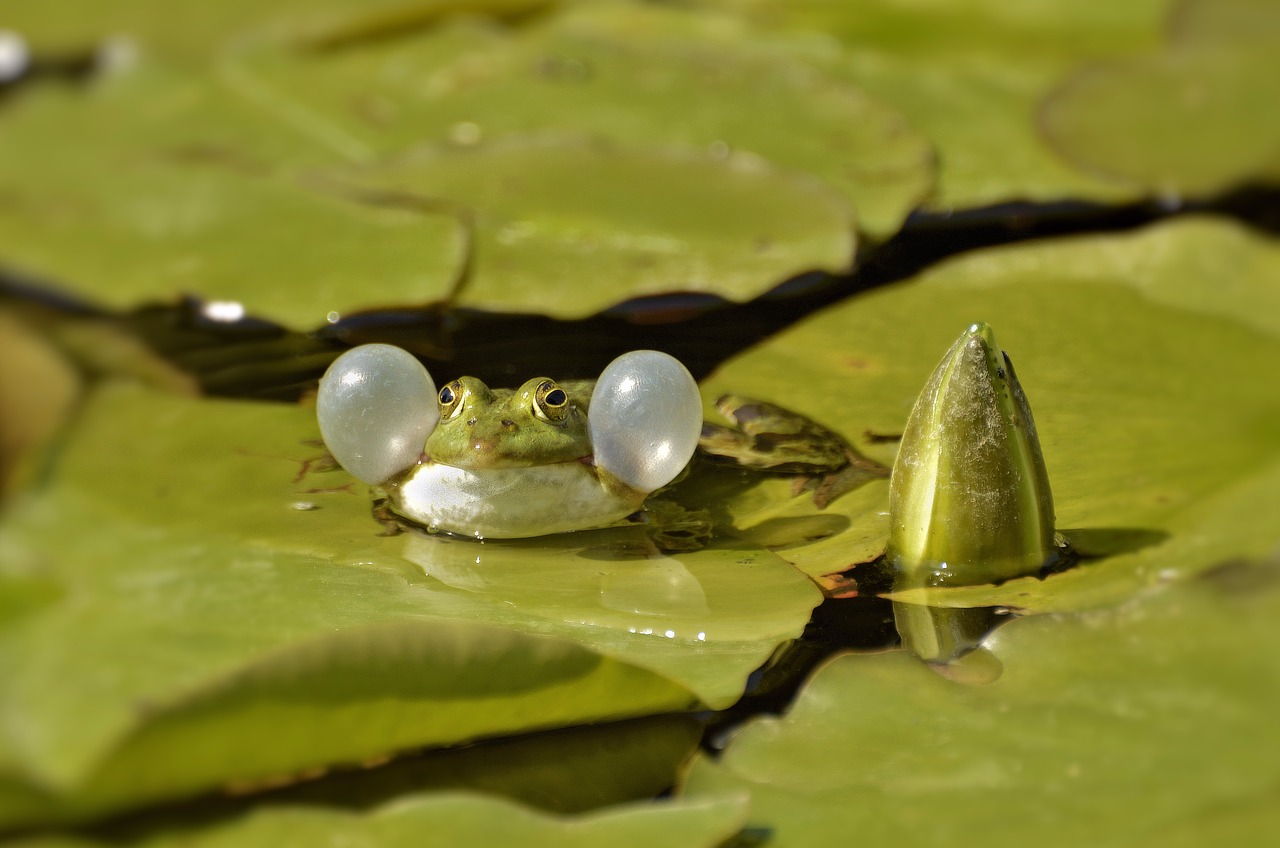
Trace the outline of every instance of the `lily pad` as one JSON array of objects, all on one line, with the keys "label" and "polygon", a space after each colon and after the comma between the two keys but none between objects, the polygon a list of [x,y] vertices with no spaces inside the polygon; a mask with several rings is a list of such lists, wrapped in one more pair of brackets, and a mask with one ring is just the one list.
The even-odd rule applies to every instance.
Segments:
[{"label": "lily pad", "polygon": [[[746,300],[790,276],[813,269],[842,270],[851,264],[855,246],[853,214],[841,192],[813,177],[771,166],[758,157],[648,142],[591,143],[579,137],[521,137],[477,146],[448,143],[455,121],[419,121],[394,144],[440,142],[416,157],[357,171],[339,165],[368,164],[378,150],[327,117],[250,77],[240,65],[222,65],[208,75],[152,63],[108,78],[83,91],[34,90],[0,115],[0,264],[50,281],[90,301],[118,308],[194,295],[295,327],[316,327],[335,313],[448,300],[457,305],[550,312],[577,317],[634,296],[687,288]],[[430,36],[414,61],[450,65],[459,26]],[[317,52],[319,67],[301,88],[308,92],[347,53]],[[482,106],[503,114],[528,101],[497,89],[499,103]],[[533,128],[573,127],[569,119],[536,124]],[[827,141],[843,149],[849,139],[842,130]],[[466,97],[449,108],[481,109]],[[637,111],[657,127],[668,123]]]},{"label": "lily pad", "polygon": [[[354,769],[327,774],[323,780],[308,781],[263,795],[252,795],[221,803],[229,815],[253,806],[323,805],[365,811],[406,795],[430,792],[474,791],[505,797],[547,812],[564,813],[585,812],[616,804],[652,799],[666,792],[676,781],[679,771],[698,748],[702,727],[697,718],[688,714],[669,714],[548,731],[414,754],[374,768]],[[171,815],[182,817],[181,808]]]},{"label": "lily pad", "polygon": [[130,387],[103,389],[62,453],[50,485],[15,504],[0,535],[1,594],[18,593],[17,613],[0,622],[0,662],[7,684],[0,696],[0,821],[10,824],[84,817],[150,800],[379,756],[398,750],[596,720],[733,703],[749,676],[781,643],[798,636],[820,595],[800,574],[768,552],[725,544],[676,558],[655,553],[638,527],[502,545],[419,535],[381,536],[364,489],[343,472],[307,473],[320,452],[304,443],[317,437],[313,413],[304,408],[176,399]]},{"label": "lily pad", "polygon": [[1145,49],[1157,43],[1166,0],[1095,4],[1055,0],[1028,5],[949,0],[921,3],[910,0],[877,0],[845,4],[814,0],[712,0],[700,4],[733,12],[769,31],[776,42],[780,31],[791,34],[789,48],[822,65],[830,74],[841,75],[899,111],[937,147],[938,185],[924,207],[941,212],[1018,201],[1089,200],[1107,202],[1134,198],[1138,191],[1080,171],[1063,161],[1038,133],[1034,116],[1039,99],[1079,62]]},{"label": "lily pad", "polygon": [[[895,598],[956,606],[1001,605],[1044,610],[1115,602],[1140,589],[1232,559],[1264,555],[1280,544],[1280,528],[1266,518],[1280,508],[1280,407],[1271,388],[1280,351],[1280,296],[1272,282],[1280,271],[1280,249],[1271,241],[1221,221],[1185,219],[1126,235],[1081,238],[991,250],[950,261],[907,284],[877,291],[818,314],[723,366],[707,383],[707,395],[741,386],[841,431],[872,458],[891,464],[892,444],[857,444],[860,432],[900,433],[916,394],[950,340],[972,320],[991,323],[1014,362],[1035,415],[1053,489],[1059,528],[1114,532],[1146,539],[1142,546],[1091,560],[1051,577],[1014,580],[995,587],[922,590]],[[884,526],[883,511],[847,495],[826,510],[848,521],[825,538],[776,550],[815,577],[863,560]],[[763,502],[758,494],[725,505],[730,514],[750,521]],[[850,555],[841,556],[842,537],[848,536]]]},{"label": "lily pad", "polygon": [[[1275,56],[1280,47],[1280,6],[1248,0],[1216,0],[1187,4],[1181,38],[1159,53],[1083,68],[1046,99],[1041,115],[1045,133],[1058,149],[1083,167],[1167,195],[1201,195],[1226,189],[1259,177],[1280,178],[1280,115],[1274,107]],[[1240,17],[1247,14],[1248,32]]]},{"label": "lily pad", "polygon": [[233,0],[194,6],[175,16],[165,0],[116,0],[108,4],[87,0],[60,0],[56,13],[36,4],[22,4],[6,9],[4,25],[27,40],[35,51],[57,54],[94,49],[100,42],[128,40],[132,48],[194,63],[222,51],[251,42],[317,43],[431,24],[455,14],[488,15],[499,19],[523,17],[556,5],[555,0],[333,0],[286,0],[265,4],[251,0]]},{"label": "lily pad", "polygon": [[311,807],[267,808],[240,818],[199,826],[179,826],[149,832],[141,829],[125,836],[103,839],[53,835],[17,840],[14,848],[91,848],[101,846],[220,848],[251,848],[285,845],[351,845],[363,848],[393,848],[423,845],[425,840],[441,845],[515,845],[595,848],[600,845],[641,848],[660,845],[676,848],[716,848],[740,830],[745,808],[744,799],[732,796],[691,802],[680,801],[622,807],[576,817],[552,817],[508,802],[462,793],[411,796],[365,815]]},{"label": "lily pad", "polygon": [[1256,40],[1273,41],[1280,35],[1280,19],[1271,0],[1224,0],[1220,2],[1208,2],[1204,0],[1180,0],[1170,9],[1170,41],[1174,44],[1202,44],[1216,43],[1225,44]]},{"label": "lily pad", "polygon": [[[277,51],[246,55],[236,70],[251,87],[320,135],[340,135],[377,153],[390,153],[426,141],[450,140],[464,146],[514,133],[588,134],[626,147],[678,147],[738,160],[762,158],[781,170],[809,173],[832,186],[857,208],[859,227],[880,238],[892,234],[932,185],[932,150],[898,113],[848,81],[802,59],[777,50],[749,29],[717,17],[634,3],[588,4],[502,38],[463,24],[415,38],[368,45],[336,55]],[[599,186],[600,193],[626,199],[645,188],[642,177]],[[531,197],[529,202],[555,202],[555,195]],[[580,182],[566,184],[574,193],[587,190]],[[688,238],[696,244],[696,227]]]},{"label": "lily pad", "polygon": [[734,737],[718,764],[702,756],[688,775],[683,798],[746,788],[753,795],[749,827],[768,829],[773,846],[836,844],[854,835],[871,843],[922,845],[1160,845],[1175,833],[1177,844],[1210,844],[1214,835],[1236,833],[1244,844],[1262,844],[1280,821],[1274,802],[1280,767],[1272,754],[1280,740],[1273,714],[1280,705],[1280,662],[1275,623],[1280,612],[1280,583],[1275,565],[1236,568],[1224,585],[1191,582],[1108,612],[1031,617],[1004,625],[988,642],[1004,673],[992,684],[967,686],[945,678],[906,653],[838,657],[816,673],[785,717],[755,720]]},{"label": "lily pad", "polygon": [[36,458],[53,439],[70,416],[81,392],[81,381],[71,364],[15,315],[0,308],[0,500],[32,474]]},{"label": "lily pad", "polygon": [[676,290],[707,292],[747,300],[801,270],[846,268],[852,261],[854,245],[852,213],[844,199],[826,185],[804,175],[782,173],[758,161],[723,160],[709,154],[597,144],[565,138],[510,138],[471,149],[425,151],[397,164],[351,175],[362,184],[454,202],[475,224],[471,274],[454,303],[479,308],[549,313],[565,317],[583,317],[627,298]]},{"label": "lily pad", "polygon": [[464,258],[465,237],[459,222],[449,213],[369,207],[308,187],[284,171],[282,163],[305,157],[321,161],[330,155],[268,123],[255,107],[222,90],[214,78],[152,65],[109,79],[84,91],[40,90],[7,105],[0,121],[0,265],[55,282],[89,301],[119,308],[195,294],[208,301],[230,301],[258,316],[305,328],[322,324],[329,312],[422,301],[448,293]]}]

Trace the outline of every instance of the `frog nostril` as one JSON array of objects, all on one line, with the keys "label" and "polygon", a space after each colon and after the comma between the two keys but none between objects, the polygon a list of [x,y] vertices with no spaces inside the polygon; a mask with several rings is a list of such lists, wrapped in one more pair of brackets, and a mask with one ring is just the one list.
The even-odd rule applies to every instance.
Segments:
[{"label": "frog nostril", "polygon": [[516,429],[515,421],[504,419],[501,422],[503,427],[509,430],[513,430]]},{"label": "frog nostril", "polygon": [[477,419],[473,417],[466,421],[466,426],[470,427],[474,427],[477,422]]}]

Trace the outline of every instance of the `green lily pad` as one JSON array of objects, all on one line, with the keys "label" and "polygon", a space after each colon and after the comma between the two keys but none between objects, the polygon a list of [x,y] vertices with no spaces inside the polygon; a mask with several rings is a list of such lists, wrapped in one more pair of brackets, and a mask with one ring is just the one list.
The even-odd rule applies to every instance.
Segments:
[{"label": "green lily pad", "polygon": [[37,4],[19,4],[5,10],[4,26],[24,37],[37,52],[61,53],[91,49],[104,40],[128,39],[146,52],[194,62],[243,43],[266,40],[289,43],[323,43],[367,33],[373,35],[403,27],[424,26],[454,14],[488,15],[497,18],[517,18],[553,7],[556,0],[338,0],[286,0],[265,4],[251,0],[229,0],[184,8],[181,15],[172,14],[173,7],[162,0],[115,0],[109,4],[86,0],[59,0],[56,12]]},{"label": "green lily pad", "polygon": [[36,459],[57,434],[70,416],[81,393],[81,381],[71,364],[43,339],[9,311],[0,308],[0,501],[32,474]]},{"label": "green lily pad", "polygon": [[202,825],[181,825],[151,832],[139,830],[122,837],[99,839],[66,835],[37,836],[12,843],[17,848],[90,848],[97,846],[232,848],[289,845],[351,845],[366,848],[394,848],[430,844],[453,845],[515,845],[595,848],[600,845],[641,848],[660,845],[676,848],[716,848],[740,830],[745,810],[743,797],[724,797],[691,802],[679,801],[621,807],[577,817],[551,817],[508,802],[462,793],[411,796],[372,812],[357,814],[310,807],[267,808],[243,817]]},{"label": "green lily pad", "polygon": [[[755,156],[637,143],[590,143],[578,138],[521,137],[475,147],[440,143],[424,154],[373,169],[333,171],[342,163],[368,164],[375,150],[326,118],[251,79],[238,65],[224,65],[208,75],[150,64],[102,81],[86,91],[34,90],[0,115],[0,264],[50,281],[90,301],[119,308],[195,295],[296,327],[315,327],[335,313],[447,300],[460,305],[584,315],[630,297],[678,289],[700,290],[745,300],[802,271],[847,269],[855,252],[853,213],[839,191],[812,177],[772,167]],[[421,122],[397,144],[448,138],[450,123]],[[449,32],[427,38],[449,55]],[[321,69],[347,54],[318,52]],[[445,61],[430,51],[417,61]],[[464,268],[467,285],[455,296]],[[87,133],[96,143],[78,144]]]},{"label": "green lily pad", "polygon": [[[831,185],[855,205],[860,228],[881,238],[894,232],[932,184],[932,148],[892,109],[868,96],[854,84],[777,49],[748,29],[716,17],[639,4],[588,4],[507,38],[463,24],[415,38],[369,45],[340,54],[271,52],[246,55],[235,72],[296,122],[327,138],[340,136],[375,153],[390,153],[426,141],[450,140],[464,146],[514,133],[588,134],[623,146],[708,150],[745,168],[761,157],[779,169],[808,173]],[[646,187],[642,177],[599,187],[600,193],[627,199]],[[530,198],[530,203],[557,201],[555,195]],[[696,227],[687,238],[696,245]],[[586,187],[568,183],[575,193]]]},{"label": "green lily pad", "polygon": [[[1045,100],[1041,115],[1045,133],[1060,151],[1085,168],[1165,194],[1204,194],[1229,188],[1260,176],[1280,177],[1280,114],[1272,107],[1276,52],[1280,47],[1280,7],[1247,0],[1217,0],[1186,4],[1185,16],[1191,19],[1179,39],[1162,52],[1082,69]],[[1248,11],[1248,33],[1235,16]]]},{"label": "green lily pad", "polygon": [[699,5],[730,10],[760,25],[792,31],[807,30],[830,33],[845,44],[872,47],[924,59],[931,55],[987,54],[994,60],[1001,54],[1071,61],[1086,53],[1124,51],[1141,42],[1157,39],[1159,18],[1168,5],[1166,0],[1131,0],[1127,3],[1082,5],[1068,0],[1039,0],[1034,7],[1008,5],[980,0],[864,0],[855,8],[825,0],[699,0]]},{"label": "green lily pad", "polygon": [[304,782],[267,795],[250,795],[236,802],[223,802],[227,815],[252,806],[286,806],[304,804],[366,810],[411,793],[473,791],[509,798],[548,812],[562,813],[585,812],[616,804],[653,799],[674,785],[681,767],[692,757],[701,739],[702,724],[691,714],[668,714],[536,733],[416,754],[370,769],[363,768],[327,774],[323,780]]},{"label": "green lily pad", "polygon": [[[334,635],[278,646],[301,629],[279,615],[263,658],[261,633],[244,633],[229,660],[206,649],[203,664],[192,644],[217,642],[219,634],[192,626],[199,616],[185,603],[186,622],[146,620],[137,608],[118,604],[124,635],[111,634],[99,621],[110,615],[101,609],[69,614],[80,592],[61,584],[64,595],[8,622],[0,642],[8,683],[4,706],[9,729],[0,758],[0,821],[9,826],[85,818],[148,801],[188,795],[222,785],[269,784],[334,763],[350,763],[414,745],[455,743],[475,737],[683,707],[690,701],[687,689],[565,641],[466,623],[412,620],[402,608],[366,612],[364,618],[400,619],[389,625],[349,624],[356,614],[332,615],[327,627]],[[216,568],[251,569],[255,564],[221,558],[187,574],[205,583],[206,593],[231,594],[203,577]],[[74,627],[90,644],[57,646],[57,625]],[[303,604],[320,593],[295,579],[293,604]],[[181,550],[154,555],[167,564],[182,559]],[[328,586],[331,597],[352,589]],[[293,571],[309,565],[294,558]],[[156,639],[169,650],[155,650]]]},{"label": "green lily pad", "polygon": [[282,172],[282,161],[327,156],[271,126],[255,108],[220,89],[215,80],[184,71],[148,66],[83,91],[35,90],[0,113],[0,264],[55,283],[89,301],[119,308],[195,294],[208,301],[233,301],[252,314],[297,326],[320,326],[330,311],[422,302],[449,292],[464,256],[464,231],[451,214],[362,206],[307,186]]},{"label": "green lily pad", "polygon": [[[1117,533],[1137,545],[1110,544],[1108,554],[1046,579],[1025,578],[1000,585],[900,593],[896,599],[956,606],[1002,605],[1043,610],[1088,606],[1124,599],[1137,590],[1235,558],[1260,556],[1280,545],[1280,528],[1266,518],[1280,509],[1280,407],[1271,388],[1280,356],[1280,294],[1272,282],[1280,272],[1280,247],[1231,223],[1186,218],[1128,235],[1082,238],[990,250],[947,262],[910,283],[868,294],[818,314],[724,365],[706,384],[707,395],[742,387],[840,430],[857,444],[860,432],[900,433],[917,392],[951,339],[970,321],[988,321],[1013,359],[1034,412],[1054,494],[1059,529]],[[814,577],[865,560],[885,527],[883,511],[848,495],[826,510],[848,521],[822,539],[776,549]],[[728,514],[750,520],[763,501],[757,494],[726,504]],[[877,461],[892,463],[893,444],[856,445]],[[801,500],[792,508],[818,514]]]},{"label": "green lily pad", "polygon": [[748,677],[781,643],[798,636],[820,594],[790,566],[763,550],[723,544],[677,558],[656,554],[638,527],[499,545],[421,535],[381,536],[364,489],[343,472],[308,473],[308,460],[319,458],[313,413],[304,408],[176,399],[120,386],[104,390],[88,409],[47,487],[14,504],[0,539],[0,596],[17,593],[16,613],[0,622],[0,663],[8,683],[0,695],[0,823],[76,818],[236,782],[253,782],[400,750],[596,720],[733,703]]},{"label": "green lily pad", "polygon": [[777,36],[780,29],[793,36],[789,48],[821,64],[830,74],[841,75],[902,112],[938,149],[938,185],[924,206],[941,212],[1021,200],[1049,202],[1070,199],[1110,202],[1134,198],[1136,190],[1080,171],[1063,161],[1038,133],[1034,116],[1039,99],[1079,62],[1141,50],[1156,44],[1166,0],[1095,4],[1056,0],[1026,5],[953,0],[877,0],[845,4],[814,0],[706,0],[701,4],[732,11]]},{"label": "green lily pad", "polygon": [[642,148],[620,148],[564,138],[509,138],[467,150],[426,151],[394,165],[352,175],[355,182],[452,201],[475,216],[472,273],[454,303],[487,309],[550,313],[565,317],[584,317],[626,298],[678,290],[707,292],[747,300],[802,270],[847,268],[854,252],[853,216],[844,199],[824,184],[803,175],[780,172],[760,163],[725,162],[709,154]]},{"label": "green lily pad", "polygon": [[[824,509],[816,509],[811,494],[794,495],[791,479],[753,476],[745,481],[730,471],[727,483],[712,476],[698,475],[678,487],[674,493],[689,507],[709,508],[720,532],[771,550],[815,579],[876,559],[883,552],[888,534],[888,478],[874,478],[842,495]],[[886,453],[886,448],[879,445],[866,452]]]},{"label": "green lily pad", "polygon": [[702,756],[688,775],[683,797],[746,789],[753,795],[749,828],[768,828],[774,846],[836,844],[856,836],[873,844],[1103,846],[1164,845],[1164,838],[1177,833],[1177,844],[1211,844],[1214,834],[1248,834],[1241,844],[1263,844],[1280,821],[1274,801],[1280,768],[1272,753],[1280,742],[1274,715],[1280,704],[1280,662],[1275,623],[1280,612],[1280,574],[1274,565],[1236,569],[1222,585],[1192,582],[1117,609],[1087,614],[1039,616],[1012,622],[995,632],[988,645],[1004,671],[994,683],[968,686],[945,678],[906,653],[838,657],[816,673],[786,717],[755,720],[734,738],[718,763]]},{"label": "green lily pad", "polygon": [[1170,41],[1175,44],[1240,43],[1246,41],[1274,41],[1280,34],[1280,19],[1271,0],[1223,0],[1217,3],[1205,0],[1182,0],[1170,9]]}]

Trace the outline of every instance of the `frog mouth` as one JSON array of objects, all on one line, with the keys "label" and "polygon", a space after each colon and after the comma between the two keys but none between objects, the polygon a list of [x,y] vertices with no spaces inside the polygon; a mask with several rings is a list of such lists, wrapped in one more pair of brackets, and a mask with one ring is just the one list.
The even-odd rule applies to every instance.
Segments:
[{"label": "frog mouth", "polygon": [[591,468],[595,467],[594,454],[589,454],[572,458],[550,462],[535,462],[522,458],[496,453],[483,455],[465,463],[437,461],[424,451],[418,459],[417,465],[440,465],[478,473],[503,471],[516,469],[547,468],[562,466],[582,465]]}]

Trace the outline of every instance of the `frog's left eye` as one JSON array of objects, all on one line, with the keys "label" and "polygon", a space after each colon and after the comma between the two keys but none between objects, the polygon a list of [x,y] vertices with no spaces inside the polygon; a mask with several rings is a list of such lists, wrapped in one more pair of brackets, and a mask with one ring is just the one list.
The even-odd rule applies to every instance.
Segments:
[{"label": "frog's left eye", "polygon": [[569,400],[566,392],[550,380],[544,380],[538,386],[535,393],[535,401],[534,406],[536,414],[543,418],[554,421],[563,420],[568,413]]}]

